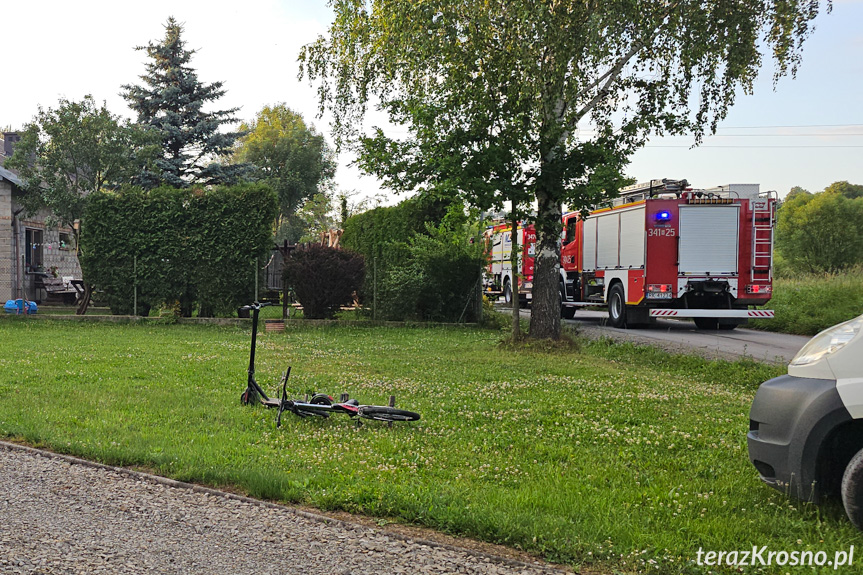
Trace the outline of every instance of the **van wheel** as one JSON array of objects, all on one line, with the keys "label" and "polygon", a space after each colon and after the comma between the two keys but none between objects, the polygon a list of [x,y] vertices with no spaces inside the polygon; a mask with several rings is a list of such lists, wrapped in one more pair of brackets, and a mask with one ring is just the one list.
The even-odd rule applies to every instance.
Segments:
[{"label": "van wheel", "polygon": [[853,524],[859,529],[863,530],[863,449],[860,449],[848,464],[843,475],[841,486],[841,495],[843,504],[847,515]]},{"label": "van wheel", "polygon": [[566,300],[565,295],[565,290],[563,282],[559,282],[559,289],[561,301],[561,318],[566,319],[573,319],[576,312],[576,307],[572,306],[564,306],[563,303]]},{"label": "van wheel", "polygon": [[626,326],[626,306],[623,288],[618,282],[609,290],[608,302],[609,324],[613,327],[618,328],[622,328]]}]

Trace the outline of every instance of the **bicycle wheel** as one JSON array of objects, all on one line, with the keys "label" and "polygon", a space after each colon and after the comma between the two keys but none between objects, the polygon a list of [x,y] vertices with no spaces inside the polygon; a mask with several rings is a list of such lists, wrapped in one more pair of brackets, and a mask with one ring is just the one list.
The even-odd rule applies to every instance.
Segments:
[{"label": "bicycle wheel", "polygon": [[360,406],[358,410],[358,415],[363,418],[381,421],[416,421],[420,419],[420,415],[417,413],[386,406]]},{"label": "bicycle wheel", "polygon": [[[318,411],[313,408],[305,408],[297,406],[294,412],[302,417],[313,416],[327,418],[331,415],[329,410],[322,410]],[[319,405],[328,407],[332,405],[332,400],[327,394],[315,394],[307,405]]]}]

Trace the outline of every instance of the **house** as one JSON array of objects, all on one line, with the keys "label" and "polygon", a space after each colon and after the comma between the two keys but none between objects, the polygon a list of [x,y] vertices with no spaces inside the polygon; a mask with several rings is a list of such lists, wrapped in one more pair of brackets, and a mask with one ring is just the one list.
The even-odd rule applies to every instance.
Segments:
[{"label": "house", "polygon": [[14,143],[20,138],[16,132],[2,132],[0,143],[0,303],[12,299],[24,298],[39,302],[47,295],[42,286],[42,278],[50,276],[59,278],[68,277],[81,278],[81,272],[72,230],[51,225],[49,212],[43,209],[31,216],[26,215],[19,201],[23,194],[22,183],[15,173],[3,167],[6,158],[11,156]]}]

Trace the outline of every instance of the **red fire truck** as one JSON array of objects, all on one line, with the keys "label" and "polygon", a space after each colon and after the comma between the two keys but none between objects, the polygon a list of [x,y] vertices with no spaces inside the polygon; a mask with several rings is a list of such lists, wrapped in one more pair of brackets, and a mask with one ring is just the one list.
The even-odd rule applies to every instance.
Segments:
[{"label": "red fire truck", "polygon": [[535,228],[531,225],[524,226],[520,223],[517,228],[517,243],[519,251],[518,266],[514,274],[511,263],[512,239],[512,224],[508,222],[489,226],[485,232],[485,240],[489,250],[489,262],[484,286],[486,293],[497,294],[502,294],[507,303],[511,303],[514,293],[518,294],[522,304],[527,304],[531,298],[536,237]]},{"label": "red fire truck", "polygon": [[[559,284],[562,318],[572,318],[579,306],[608,306],[610,326],[619,327],[649,323],[653,318],[692,318],[700,329],[731,329],[751,318],[772,318],[774,311],[751,309],[766,304],[772,296],[772,261],[776,202],[775,193],[760,194],[758,184],[739,184],[701,190],[692,189],[686,181],[664,179],[625,187],[610,207],[594,210],[583,220],[578,212],[565,213]],[[522,303],[531,300],[536,233],[532,225],[518,227],[520,253],[518,273],[513,275],[510,263],[511,224],[502,223],[486,229],[491,254],[486,287],[488,293],[502,293],[510,303],[515,285]]]},{"label": "red fire truck", "polygon": [[751,318],[771,318],[774,311],[751,309],[767,303],[772,296],[772,267],[776,202],[775,193],[760,194],[758,184],[730,185],[695,191],[685,180],[666,180],[633,185],[623,189],[610,207],[596,210],[583,220],[578,213],[565,213],[560,275],[561,311],[563,317],[571,318],[578,306],[607,305],[610,325],[617,327],[647,323],[653,318],[692,318],[700,329],[731,329]]}]

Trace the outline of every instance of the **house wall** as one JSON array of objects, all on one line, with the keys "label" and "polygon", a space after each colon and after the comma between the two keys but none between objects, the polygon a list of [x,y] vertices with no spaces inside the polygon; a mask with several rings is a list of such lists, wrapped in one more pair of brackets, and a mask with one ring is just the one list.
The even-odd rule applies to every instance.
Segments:
[{"label": "house wall", "polygon": [[12,184],[0,177],[0,305],[7,300],[12,298],[14,291],[14,280],[15,276],[12,216]]},{"label": "house wall", "polygon": [[22,283],[19,277],[19,268],[23,269],[23,265],[16,261],[16,242],[18,247],[17,258],[21,258],[27,249],[26,240],[26,229],[42,230],[43,238],[40,246],[42,250],[42,266],[38,269],[26,269],[24,274],[23,289],[26,294],[27,299],[39,301],[45,297],[44,291],[36,289],[34,271],[51,272],[53,268],[57,277],[66,277],[81,278],[81,271],[75,249],[60,249],[60,231],[71,234],[71,230],[46,227],[45,221],[49,213],[43,210],[31,217],[19,217],[17,228],[13,225],[13,213],[21,207],[14,201],[11,183],[0,178],[0,306],[5,301],[22,297]]},{"label": "house wall", "polygon": [[[19,252],[19,258],[31,247],[27,245],[27,229],[41,230],[43,234],[41,245],[35,246],[42,249],[42,265],[37,268],[33,266],[29,267],[25,270],[24,290],[28,299],[38,301],[42,300],[45,295],[44,291],[36,289],[36,275],[32,272],[47,272],[52,273],[57,277],[71,277],[77,279],[82,278],[81,271],[75,249],[60,249],[60,231],[71,234],[71,230],[65,228],[49,227],[44,223],[50,214],[46,211],[41,211],[33,216],[19,219],[17,239],[20,247]],[[13,201],[12,209],[17,210],[19,206]]]},{"label": "house wall", "polygon": [[[66,277],[81,278],[81,270],[75,249],[60,249],[60,231],[71,234],[71,230],[46,226],[46,220],[50,220],[50,212],[43,210],[32,216],[23,217],[23,212],[16,225],[13,224],[14,213],[21,208],[17,200],[21,190],[4,177],[0,176],[0,306],[8,299],[16,299],[22,297],[38,301],[45,296],[44,291],[35,289],[36,272],[54,272],[57,277]],[[42,230],[43,234],[41,245],[42,253],[42,266],[38,269],[24,269],[21,259],[26,253],[26,232],[27,228]],[[13,146],[20,138],[16,132],[1,132],[0,137],[0,167],[5,158],[11,156]],[[21,271],[24,277],[22,283]]]}]

